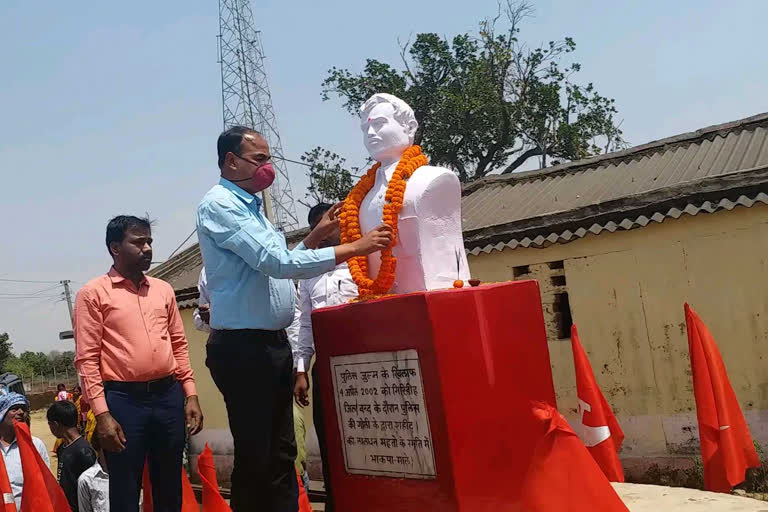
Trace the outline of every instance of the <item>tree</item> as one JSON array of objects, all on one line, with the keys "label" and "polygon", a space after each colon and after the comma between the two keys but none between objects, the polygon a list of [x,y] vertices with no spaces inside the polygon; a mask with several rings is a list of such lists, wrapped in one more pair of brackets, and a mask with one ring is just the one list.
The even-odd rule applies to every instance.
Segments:
[{"label": "tree", "polygon": [[[19,375],[28,380],[41,375],[51,376],[55,372],[57,376],[72,375],[76,375],[76,370],[74,365],[75,353],[74,351],[59,352],[54,350],[49,353],[26,351],[17,356],[11,353],[7,361],[3,366],[3,371],[9,372]],[[0,335],[0,343],[2,340],[2,335]]]},{"label": "tree", "polygon": [[20,354],[19,359],[24,363],[29,366],[36,375],[47,374],[51,373],[53,368],[50,360],[48,356],[42,352],[36,352],[26,351]]},{"label": "tree", "polygon": [[21,376],[23,380],[28,380],[33,378],[35,374],[34,369],[26,362],[15,356],[12,356],[5,364],[3,367],[3,371],[12,373],[16,375]]},{"label": "tree", "polygon": [[13,358],[13,352],[12,354],[13,345],[8,334],[3,332],[0,336],[0,368],[7,372],[6,367],[7,362]]},{"label": "tree", "polygon": [[53,369],[60,374],[68,372],[73,375],[75,371],[74,361],[76,354],[72,351],[66,351],[62,353],[53,350],[48,356],[52,369]]},{"label": "tree", "polygon": [[304,153],[300,159],[309,165],[307,173],[310,183],[305,197],[312,203],[300,202],[310,208],[318,203],[327,202],[333,203],[344,199],[353,185],[353,175],[357,175],[359,169],[355,167],[346,167],[346,160],[335,153],[317,146],[312,150]]},{"label": "tree", "polygon": [[433,33],[418,34],[413,41],[401,45],[401,68],[369,58],[362,72],[355,74],[346,69],[332,67],[322,85],[323,100],[339,97],[345,109],[354,116],[358,116],[360,105],[375,92],[387,92],[402,98],[413,107],[419,124],[416,141],[423,146],[432,163],[452,168],[464,182],[483,177],[493,172],[513,172],[531,158],[538,157],[541,167],[547,165],[547,156],[570,161],[623,147],[622,133],[614,118],[617,113],[613,100],[599,95],[591,83],[584,86],[573,83],[572,78],[581,68],[577,62],[565,66],[563,62],[575,49],[575,42],[569,37],[532,49],[518,40],[520,25],[533,11],[528,4],[505,0],[495,17],[482,21],[477,35],[461,34],[450,40]]}]

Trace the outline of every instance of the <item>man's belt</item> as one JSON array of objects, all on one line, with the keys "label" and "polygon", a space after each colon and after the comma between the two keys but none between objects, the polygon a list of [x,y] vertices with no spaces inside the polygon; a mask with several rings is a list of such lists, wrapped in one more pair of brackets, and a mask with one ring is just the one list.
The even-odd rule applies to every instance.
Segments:
[{"label": "man's belt", "polygon": [[142,393],[148,393],[163,392],[169,389],[176,381],[174,374],[160,379],[143,382],[108,381],[103,383],[106,390],[112,390],[135,394]]}]

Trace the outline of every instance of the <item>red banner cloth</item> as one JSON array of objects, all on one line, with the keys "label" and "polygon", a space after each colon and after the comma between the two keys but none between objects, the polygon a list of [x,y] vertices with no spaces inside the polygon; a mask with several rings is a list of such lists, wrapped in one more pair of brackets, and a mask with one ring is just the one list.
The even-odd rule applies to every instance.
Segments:
[{"label": "red banner cloth", "polygon": [[4,458],[0,452],[0,494],[2,494],[2,499],[3,505],[2,512],[17,512],[14,496],[10,483],[4,459]]},{"label": "red banner cloth", "polygon": [[146,462],[143,471],[142,479],[143,501],[142,512],[153,512],[153,508],[152,491],[150,477],[149,475],[148,462]]},{"label": "red banner cloth", "polygon": [[726,369],[716,343],[705,324],[689,305],[685,303],[685,312],[694,390],[706,489],[718,492],[730,492],[732,488],[745,480],[745,470],[750,467],[759,467],[760,463],[754,444],[739,404],[728,378]]},{"label": "red banner cloth", "polygon": [[624,439],[624,434],[611,408],[607,402],[597,383],[591,366],[583,347],[580,342],[576,325],[573,325],[571,335],[572,350],[573,354],[580,415],[580,419],[582,426],[581,438],[591,454],[608,479],[615,482],[624,482],[624,474],[618,455],[622,443]]},{"label": "red banner cloth", "polygon": [[17,422],[14,424],[24,479],[20,512],[72,512],[65,495],[57,480],[34,446],[28,426],[24,423]]},{"label": "red banner cloth", "polygon": [[216,473],[215,465],[212,451],[206,442],[204,450],[198,458],[198,470],[202,485],[202,492],[203,512],[231,512],[231,509],[219,492],[219,488]]},{"label": "red banner cloth", "polygon": [[[319,382],[315,384],[322,397],[334,499],[338,510],[357,510],[364,506],[366,512],[421,512],[425,510],[447,510],[481,512],[519,511],[522,482],[533,456],[534,447],[544,431],[531,413],[531,400],[556,404],[539,288],[535,281],[520,281],[455,289],[413,293],[316,310],[312,316]],[[347,441],[338,419],[344,410],[337,410],[338,390],[334,391],[332,357],[375,353],[382,356],[405,350],[416,350],[422,382],[414,382],[425,404],[429,430],[419,433],[430,441],[428,456],[433,455],[437,475],[424,478],[379,475],[375,478],[348,470],[342,443]],[[386,437],[386,433],[373,431],[370,436]]]},{"label": "red banner cloth", "polygon": [[200,510],[194,490],[192,487],[186,472],[182,467],[181,475],[182,481],[182,512],[200,512]]},{"label": "red banner cloth", "polygon": [[548,404],[536,404],[534,408],[534,414],[546,429],[545,435],[537,444],[533,459],[523,485],[522,511],[527,512],[580,512],[587,510],[594,512],[619,512],[628,510],[619,497],[593,458],[566,421],[555,408]]},{"label": "red banner cloth", "polygon": [[[182,468],[181,474],[182,486],[182,512],[199,512],[199,506],[194,492],[185,470]],[[145,462],[142,479],[143,497],[143,512],[153,512],[153,504],[151,482],[149,473],[148,462]]]},{"label": "red banner cloth", "polygon": [[299,490],[299,512],[313,512],[309,498],[300,476],[297,469],[296,472]]}]

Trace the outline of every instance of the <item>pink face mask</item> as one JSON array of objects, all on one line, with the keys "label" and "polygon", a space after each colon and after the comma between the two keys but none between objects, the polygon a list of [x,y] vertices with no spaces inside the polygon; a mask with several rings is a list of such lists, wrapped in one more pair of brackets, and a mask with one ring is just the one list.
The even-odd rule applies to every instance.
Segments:
[{"label": "pink face mask", "polygon": [[250,180],[254,193],[262,191],[268,188],[273,182],[275,178],[275,172],[272,164],[268,162],[260,166],[255,162],[237,155],[234,155],[243,160],[257,166],[257,169],[251,177],[238,180],[229,180],[234,183],[238,183]]},{"label": "pink face mask", "polygon": [[271,163],[266,163],[256,170],[250,179],[253,187],[257,192],[264,190],[271,186],[276,176],[274,169]]}]

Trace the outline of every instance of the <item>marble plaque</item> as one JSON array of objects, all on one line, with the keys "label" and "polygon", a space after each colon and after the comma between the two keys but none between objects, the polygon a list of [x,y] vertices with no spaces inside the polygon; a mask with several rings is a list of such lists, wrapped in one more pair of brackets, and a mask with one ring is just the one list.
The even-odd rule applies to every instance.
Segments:
[{"label": "marble plaque", "polygon": [[427,479],[436,477],[433,446],[423,388],[417,350],[405,350],[394,352],[368,353],[331,357],[330,361],[339,427],[341,434],[346,469],[348,473],[402,478]]}]

